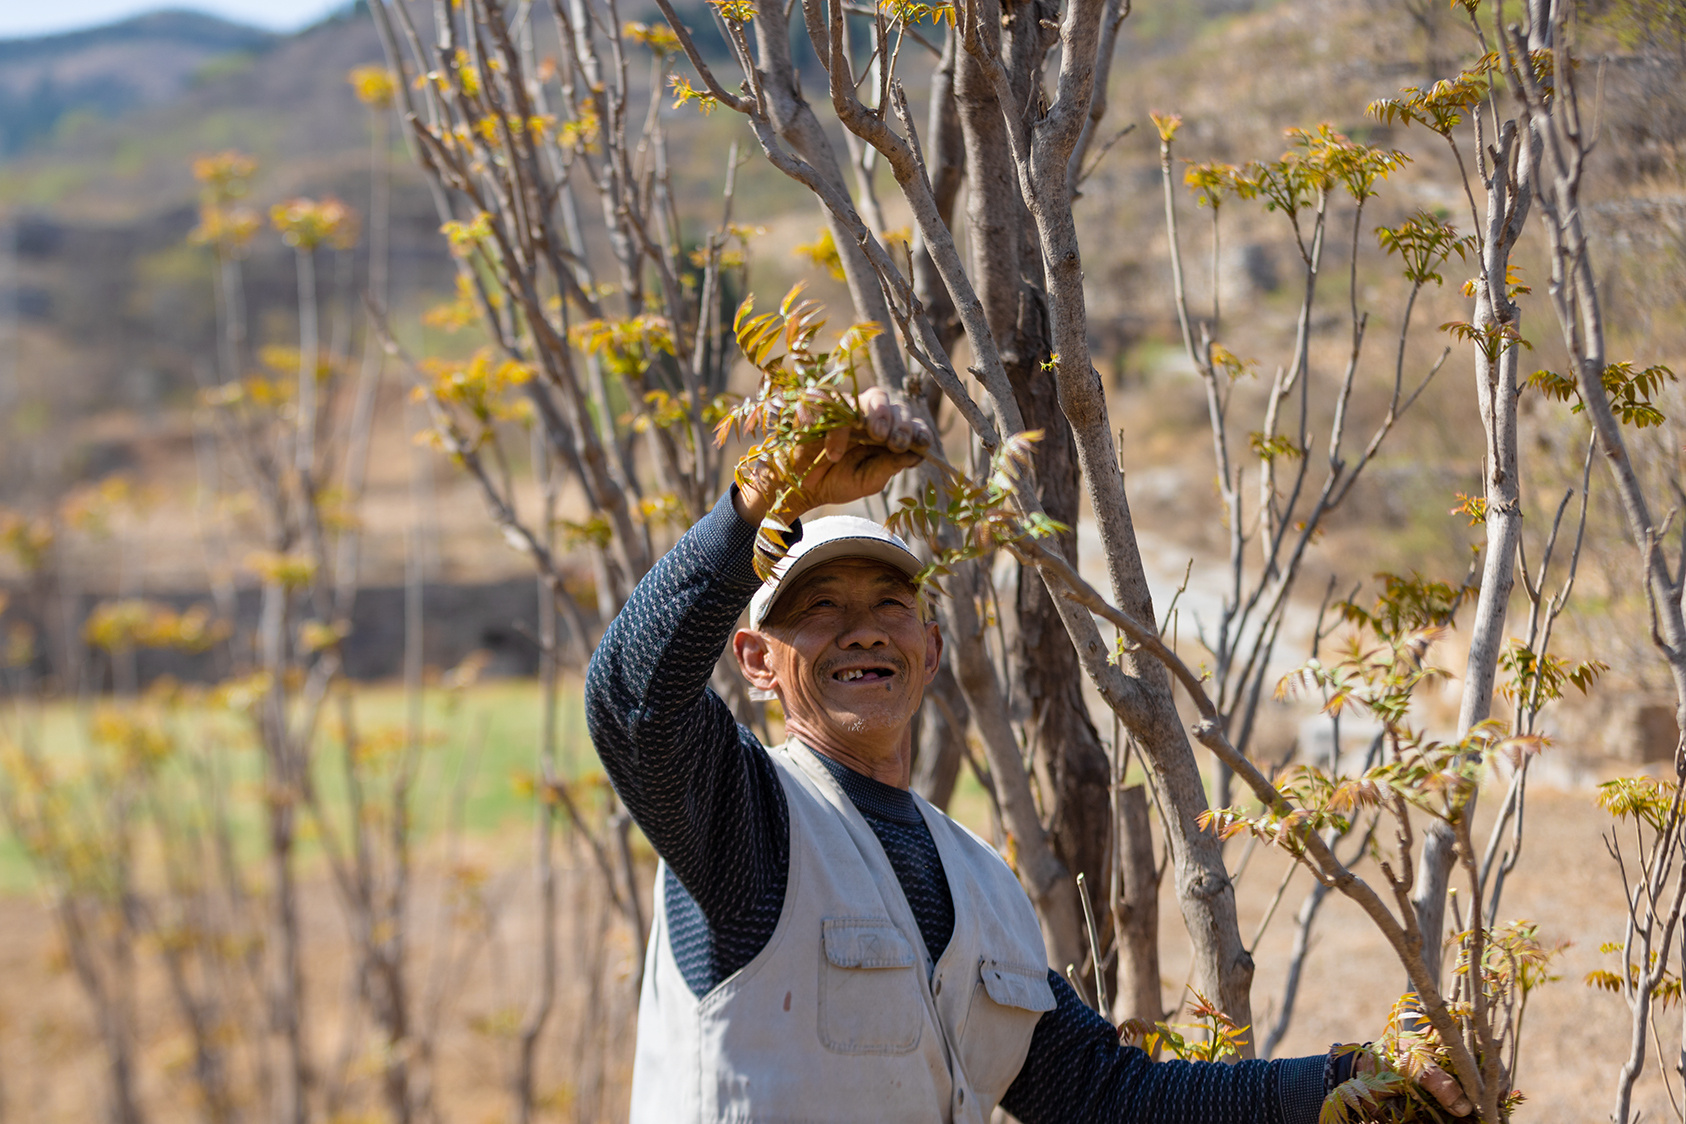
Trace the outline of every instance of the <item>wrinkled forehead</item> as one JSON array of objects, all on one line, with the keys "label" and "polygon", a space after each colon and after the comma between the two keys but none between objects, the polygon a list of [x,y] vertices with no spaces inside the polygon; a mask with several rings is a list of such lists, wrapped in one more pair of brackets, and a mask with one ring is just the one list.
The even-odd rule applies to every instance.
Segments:
[{"label": "wrinkled forehead", "polygon": [[918,591],[912,580],[901,570],[884,562],[865,558],[841,558],[824,563],[803,574],[787,589],[782,591],[769,609],[763,624],[778,624],[799,601],[802,595],[810,592],[865,593],[894,590],[916,596]]}]

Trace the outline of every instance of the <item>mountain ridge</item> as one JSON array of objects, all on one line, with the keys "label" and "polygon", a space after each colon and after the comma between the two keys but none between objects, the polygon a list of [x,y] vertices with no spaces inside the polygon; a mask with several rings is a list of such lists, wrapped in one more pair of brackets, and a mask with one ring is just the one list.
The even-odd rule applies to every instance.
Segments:
[{"label": "mountain ridge", "polygon": [[71,123],[88,118],[116,118],[134,110],[170,102],[193,86],[210,68],[264,51],[284,38],[259,28],[183,9],[163,9],[103,25],[47,35],[0,39],[0,161],[42,145]]},{"label": "mountain ridge", "polygon": [[9,61],[30,52],[71,50],[128,36],[186,38],[227,47],[244,47],[252,41],[279,38],[280,34],[249,24],[208,13],[177,7],[163,7],[117,20],[63,31],[14,36],[0,36],[0,62]]}]

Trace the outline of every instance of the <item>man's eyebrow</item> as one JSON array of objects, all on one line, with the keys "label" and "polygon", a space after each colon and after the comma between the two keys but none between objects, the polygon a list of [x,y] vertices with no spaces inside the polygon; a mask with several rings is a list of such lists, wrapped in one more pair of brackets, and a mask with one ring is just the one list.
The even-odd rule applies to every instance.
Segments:
[{"label": "man's eyebrow", "polygon": [[[828,590],[847,583],[843,577],[836,575],[821,575],[805,580],[794,589],[791,593],[804,594],[819,590]],[[879,572],[868,579],[874,587],[890,587],[911,593],[917,592],[911,580],[897,573],[887,572]]]}]

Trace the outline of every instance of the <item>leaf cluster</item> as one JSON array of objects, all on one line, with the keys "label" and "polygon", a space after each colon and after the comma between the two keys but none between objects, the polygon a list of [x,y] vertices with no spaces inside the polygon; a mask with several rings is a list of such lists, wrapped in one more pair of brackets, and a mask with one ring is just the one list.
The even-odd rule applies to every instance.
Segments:
[{"label": "leaf cluster", "polygon": [[1461,492],[1455,492],[1457,503],[1449,509],[1448,514],[1468,516],[1470,526],[1484,525],[1487,517],[1488,501],[1484,495],[1472,495]]},{"label": "leaf cluster", "polygon": [[[1550,966],[1566,945],[1547,945],[1540,940],[1538,924],[1530,920],[1515,920],[1487,930],[1482,945],[1480,979],[1484,994],[1497,1002],[1512,994],[1524,997],[1543,984],[1557,978],[1550,974]],[[1467,978],[1471,975],[1469,931],[1448,937],[1448,943],[1455,943],[1460,951],[1452,972],[1456,976]]]},{"label": "leaf cluster", "polygon": [[109,652],[140,648],[171,649],[189,652],[203,652],[228,633],[226,622],[214,621],[205,606],[195,606],[181,612],[159,602],[138,599],[126,599],[98,604],[84,625],[84,637],[91,646]]},{"label": "leaf cluster", "polygon": [[753,294],[742,302],[734,320],[734,332],[742,353],[763,377],[756,391],[729,409],[715,426],[716,440],[723,443],[733,434],[761,439],[743,458],[757,463],[787,489],[800,487],[795,457],[799,449],[837,429],[856,426],[863,420],[854,401],[862,389],[855,351],[882,330],[877,324],[852,325],[833,349],[820,349],[815,340],[827,322],[820,302],[800,297],[804,287],[800,282],[789,291],[776,311],[755,315]]},{"label": "leaf cluster", "polygon": [[753,293],[742,302],[734,320],[734,333],[741,352],[763,376],[755,392],[723,412],[715,426],[715,441],[723,445],[733,434],[758,439],[741,457],[734,473],[740,486],[751,484],[772,498],[758,535],[753,559],[758,573],[765,580],[789,546],[793,531],[789,513],[804,495],[802,488],[814,444],[835,430],[855,427],[864,421],[855,401],[862,389],[856,351],[882,331],[876,323],[853,324],[830,350],[819,347],[816,340],[826,321],[821,303],[800,297],[805,286],[800,282],[789,290],[776,311],[756,315]]},{"label": "leaf cluster", "polygon": [[1644,776],[1615,778],[1597,785],[1596,804],[1617,820],[1631,820],[1659,832],[1664,831],[1676,797],[1677,785],[1675,781]]},{"label": "leaf cluster", "polygon": [[1241,1060],[1241,1048],[1248,1042],[1244,1036],[1249,1028],[1236,1023],[1195,988],[1189,987],[1193,1000],[1189,1011],[1195,1023],[1148,1022],[1142,1019],[1129,1019],[1119,1027],[1120,1038],[1130,1042],[1151,1053],[1163,1050],[1181,1061],[1218,1062]]},{"label": "leaf cluster", "polygon": [[947,547],[933,546],[934,559],[914,579],[922,587],[952,573],[956,565],[1026,538],[1044,538],[1066,532],[1070,528],[1039,511],[1023,517],[1014,507],[1011,500],[1025,484],[1035,445],[1043,436],[1042,430],[1020,432],[1004,440],[991,458],[988,472],[981,481],[956,473],[949,473],[942,488],[930,483],[914,495],[901,498],[885,524],[896,533],[917,535],[937,544],[944,526],[960,530],[960,545]]},{"label": "leaf cluster", "polygon": [[569,332],[570,340],[582,350],[599,358],[608,372],[624,379],[637,380],[645,374],[660,355],[674,356],[675,352],[671,323],[663,316],[643,314],[634,317],[614,320],[592,319],[572,327]]},{"label": "leaf cluster", "polygon": [[1249,434],[1249,449],[1262,460],[1269,461],[1278,458],[1298,459],[1304,456],[1304,450],[1285,435],[1278,435],[1268,438],[1260,431],[1255,431]]},{"label": "leaf cluster", "polygon": [[[1584,979],[1585,986],[1618,994],[1630,994],[1637,990],[1641,981],[1641,972],[1638,964],[1630,960],[1625,964],[1626,980],[1617,972],[1607,969],[1595,969],[1588,972]],[[1651,997],[1665,1010],[1682,1002],[1682,979],[1677,973],[1665,967],[1651,987]],[[1599,950],[1606,955],[1621,955],[1625,948],[1623,942],[1604,942]],[[1648,957],[1649,970],[1655,970],[1659,956],[1658,950],[1650,950]]]},{"label": "leaf cluster", "polygon": [[307,253],[325,243],[339,249],[346,249],[357,243],[358,217],[351,208],[336,198],[328,196],[320,200],[298,197],[274,205],[270,211],[271,224],[282,236],[287,245]]},{"label": "leaf cluster", "polygon": [[708,0],[709,6],[713,8],[722,20],[732,23],[746,23],[752,21],[756,13],[756,0]]},{"label": "leaf cluster", "polygon": [[955,4],[949,0],[939,0],[938,4],[925,3],[920,0],[881,0],[879,10],[889,16],[894,22],[904,24],[917,24],[929,20],[934,23],[946,22],[953,26],[957,18]]},{"label": "leaf cluster", "polygon": [[[803,298],[800,283],[789,291],[775,312],[755,314],[753,295],[742,302],[733,325],[740,350],[763,377],[756,391],[722,413],[715,427],[716,440],[722,444],[734,433],[759,440],[741,457],[736,470],[740,484],[752,482],[773,500],[757,536],[755,564],[764,579],[787,549],[792,527],[786,515],[800,496],[815,444],[834,430],[859,426],[864,421],[855,402],[862,388],[858,352],[882,330],[876,323],[856,323],[843,332],[834,348],[824,349],[816,341],[826,321],[820,302]],[[1002,440],[982,478],[970,478],[931,454],[942,480],[901,499],[886,523],[893,530],[930,539],[934,559],[915,579],[922,586],[952,572],[954,565],[1014,542],[1062,533],[1068,528],[1043,514],[1020,516],[1012,500],[1024,485],[1040,431],[1026,431]],[[959,531],[957,544],[948,529]]]},{"label": "leaf cluster", "polygon": [[841,282],[847,279],[836,244],[830,229],[822,229],[814,240],[806,243],[800,243],[792,248],[793,255],[803,258],[812,264],[824,270],[835,280]]},{"label": "leaf cluster", "polygon": [[1441,217],[1425,209],[1419,209],[1396,227],[1378,226],[1375,232],[1381,248],[1390,255],[1398,256],[1404,264],[1404,276],[1414,284],[1423,285],[1431,281],[1438,286],[1445,280],[1439,270],[1454,252],[1465,263],[1476,252],[1477,244],[1474,235],[1459,235],[1454,228]]},{"label": "leaf cluster", "polygon": [[291,590],[307,589],[315,579],[317,564],[314,558],[305,553],[285,553],[273,551],[255,551],[246,556],[245,565],[265,583]]},{"label": "leaf cluster", "polygon": [[391,106],[397,92],[397,76],[385,66],[372,64],[353,68],[348,72],[347,79],[352,86],[359,100],[374,109],[384,109]]},{"label": "leaf cluster", "polygon": [[[1451,1056],[1427,1018],[1416,994],[1407,992],[1392,1007],[1382,1037],[1373,1044],[1345,1046],[1338,1048],[1369,1063],[1356,1065],[1354,1076],[1331,1091],[1324,1101],[1318,1124],[1454,1124],[1455,1119],[1417,1084],[1431,1065],[1451,1072]],[[1522,1093],[1510,1089],[1500,1099],[1501,1118],[1506,1118],[1525,1099]],[[1464,1026],[1469,1020],[1468,1004],[1452,1006],[1455,1021]]]},{"label": "leaf cluster", "polygon": [[47,564],[56,540],[56,534],[51,520],[43,516],[30,517],[14,511],[0,510],[0,549],[11,556],[26,573],[38,573]]},{"label": "leaf cluster", "polygon": [[1367,113],[1386,125],[1403,124],[1407,126],[1420,124],[1448,138],[1476,105],[1489,94],[1493,81],[1493,71],[1498,63],[1498,56],[1488,52],[1473,66],[1450,78],[1440,80],[1427,87],[1404,87],[1398,97],[1378,99],[1370,104]]},{"label": "leaf cluster", "polygon": [[676,74],[669,77],[668,83],[676,98],[671,107],[677,109],[694,102],[699,110],[706,116],[712,113],[721,104],[717,98],[706,90],[695,87],[688,79]]},{"label": "leaf cluster", "polygon": [[664,22],[646,24],[640,21],[628,21],[623,24],[622,31],[623,37],[642,44],[660,59],[680,52],[681,46],[679,39],[670,26]]},{"label": "leaf cluster", "polygon": [[1506,321],[1494,321],[1480,326],[1463,321],[1455,320],[1442,323],[1439,328],[1462,342],[1474,345],[1482,354],[1489,364],[1495,364],[1506,351],[1518,346],[1532,351],[1532,344],[1522,337],[1514,322]]},{"label": "leaf cluster", "polygon": [[1201,828],[1215,831],[1222,841],[1245,833],[1296,856],[1303,852],[1303,836],[1306,831],[1320,832],[1331,828],[1342,834],[1350,830],[1356,817],[1363,811],[1380,805],[1384,788],[1369,775],[1360,778],[1332,777],[1314,766],[1293,766],[1274,779],[1277,790],[1288,799],[1294,810],[1284,815],[1268,808],[1256,815],[1249,815],[1234,807],[1201,813]]},{"label": "leaf cluster", "polygon": [[[1266,208],[1294,216],[1336,187],[1344,188],[1360,204],[1374,195],[1376,184],[1409,161],[1410,157],[1398,150],[1385,149],[1353,141],[1325,122],[1312,129],[1292,127],[1285,131],[1291,146],[1274,162],[1250,161],[1241,167],[1217,161],[1189,164],[1183,181],[1196,195],[1197,205],[1218,208],[1230,195],[1242,200],[1263,199]],[[1155,118],[1166,144],[1181,118]]]},{"label": "leaf cluster", "polygon": [[240,255],[261,227],[260,218],[248,207],[237,205],[236,201],[247,194],[258,164],[252,157],[232,149],[216,154],[197,157],[192,164],[193,175],[200,184],[200,221],[188,237],[195,244],[212,246],[220,253],[231,257]]},{"label": "leaf cluster", "polygon": [[526,401],[515,397],[513,392],[531,380],[533,372],[530,367],[513,359],[496,360],[489,348],[480,348],[466,361],[428,359],[421,365],[429,378],[429,386],[415,388],[414,398],[424,402],[430,395],[446,412],[450,420],[465,431],[472,446],[476,448],[490,437],[492,424],[502,421],[526,422],[530,407]]},{"label": "leaf cluster", "polygon": [[[1612,411],[1621,423],[1641,429],[1662,425],[1667,419],[1653,401],[1666,384],[1678,381],[1675,373],[1665,365],[1653,365],[1638,371],[1630,360],[1607,365],[1600,378]],[[1585,408],[1577,378],[1542,369],[1529,376],[1526,385],[1557,401],[1574,401],[1570,413],[1581,413]]]},{"label": "leaf cluster", "polygon": [[1588,694],[1600,675],[1610,667],[1598,658],[1572,663],[1550,652],[1536,654],[1523,641],[1513,638],[1505,651],[1501,654],[1499,666],[1507,677],[1500,687],[1500,692],[1507,700],[1533,706],[1562,698],[1566,686],[1574,686],[1583,696]]}]

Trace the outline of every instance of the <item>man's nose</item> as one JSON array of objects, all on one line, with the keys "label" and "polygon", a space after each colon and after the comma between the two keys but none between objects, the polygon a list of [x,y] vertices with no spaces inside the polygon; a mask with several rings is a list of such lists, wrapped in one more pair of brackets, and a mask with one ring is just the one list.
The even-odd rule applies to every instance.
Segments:
[{"label": "man's nose", "polygon": [[841,647],[855,647],[870,648],[884,645],[889,642],[888,634],[869,607],[863,606],[848,611],[838,642]]}]

